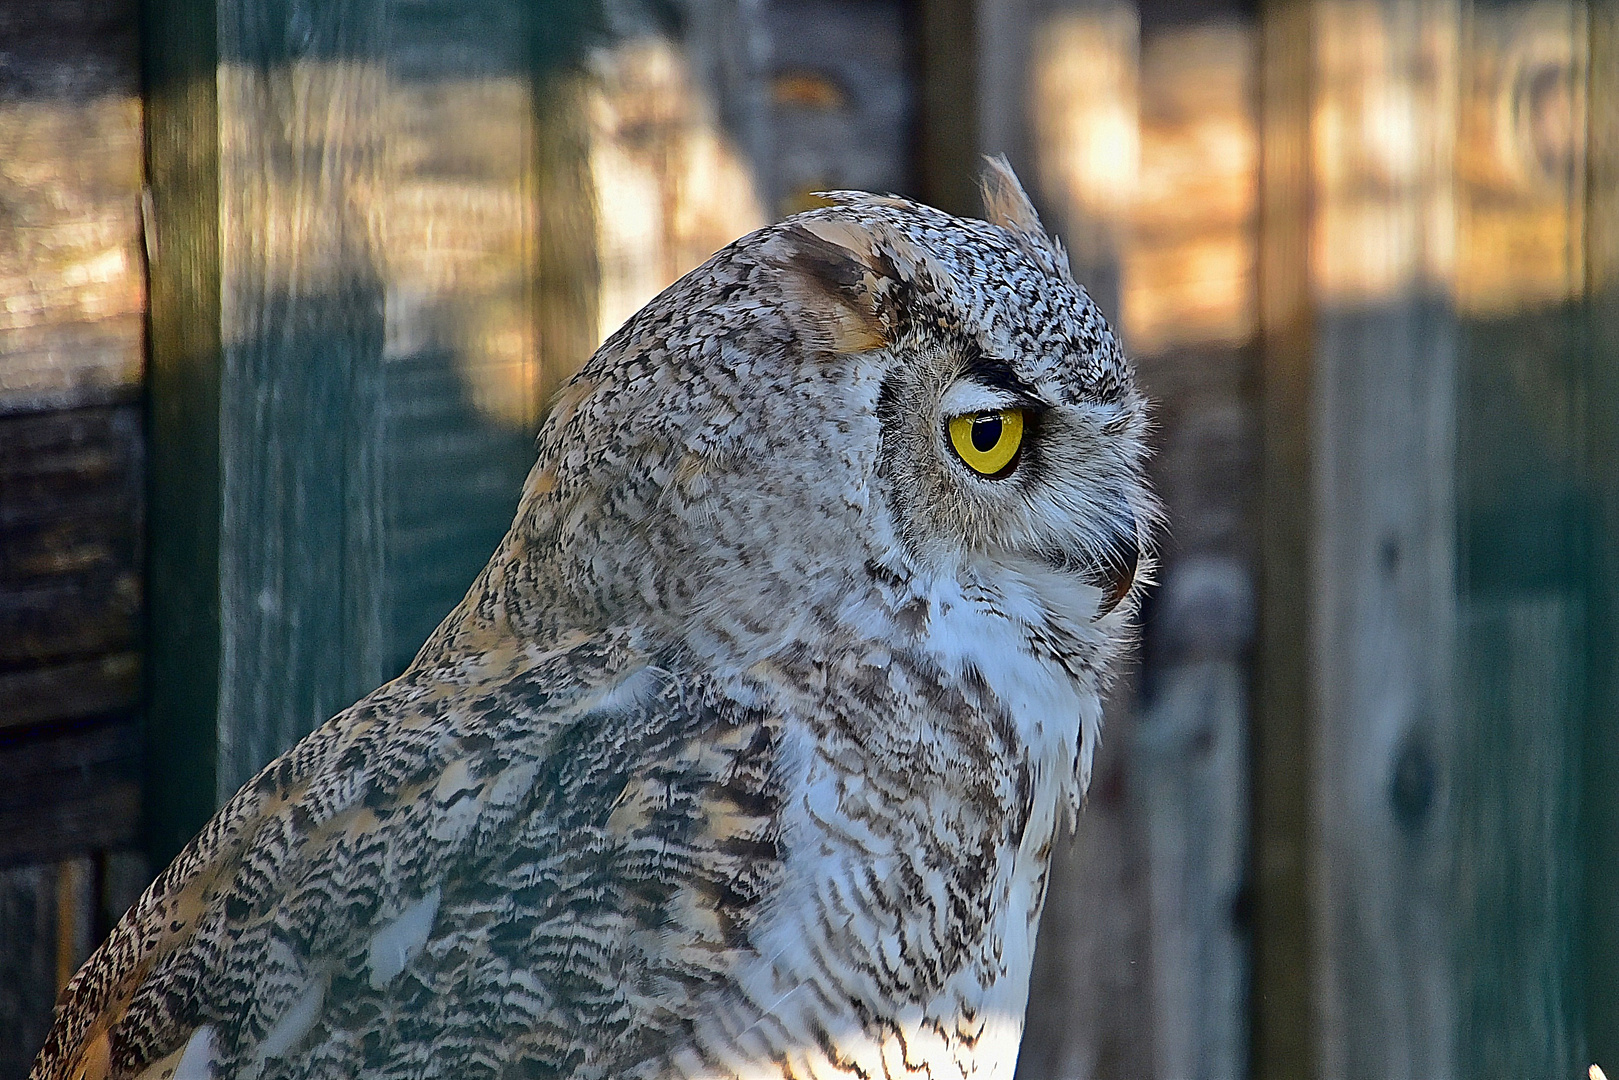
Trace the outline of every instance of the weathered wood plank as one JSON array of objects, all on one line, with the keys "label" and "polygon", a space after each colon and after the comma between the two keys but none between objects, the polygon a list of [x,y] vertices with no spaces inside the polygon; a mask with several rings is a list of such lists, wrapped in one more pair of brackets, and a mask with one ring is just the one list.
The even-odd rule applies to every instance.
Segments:
[{"label": "weathered wood plank", "polygon": [[[1115,724],[1099,749],[1086,806],[1074,834],[1064,827],[1054,842],[1053,863],[1033,969],[1024,1036],[1016,1075],[1034,1080],[1083,1080],[1090,1077],[1143,1077],[1153,1075],[1153,1033],[1146,1019],[1150,1014],[1152,944],[1149,938],[1147,882],[1143,873],[1141,820],[1130,798],[1128,729]],[[1129,720],[1128,700],[1109,701],[1108,716]]]},{"label": "weathered wood plank", "polygon": [[381,611],[383,506],[381,369],[386,288],[365,195],[381,185],[386,11],[382,0],[320,4],[289,0],[275,3],[221,3],[218,13],[220,64],[218,72],[221,334],[220,652],[216,800],[224,801],[267,761],[383,679]]},{"label": "weathered wood plank", "polygon": [[0,16],[0,146],[5,148],[0,167],[0,414],[132,399],[138,394],[142,368],[144,286],[140,248],[141,114],[134,0],[84,0],[72,3],[12,4]]},{"label": "weathered wood plank", "polygon": [[1593,601],[1588,617],[1590,667],[1585,731],[1582,742],[1581,807],[1583,870],[1582,922],[1583,990],[1588,1055],[1615,1076],[1619,1071],[1619,981],[1619,798],[1615,798],[1614,778],[1619,775],[1619,741],[1612,718],[1619,715],[1619,126],[1612,119],[1619,115],[1619,4],[1591,4],[1587,118],[1586,286],[1588,291],[1589,393],[1585,454],[1593,498]]},{"label": "weathered wood plank", "polygon": [[[140,635],[143,511],[141,426],[137,407],[122,406],[0,417],[0,679],[38,665],[136,649]],[[130,707],[137,700],[132,696],[116,704]]]},{"label": "weathered wood plank", "polygon": [[[1327,3],[1319,4],[1312,44],[1315,114],[1346,117],[1341,125],[1315,125],[1311,282],[1316,301],[1311,498],[1302,508],[1311,523],[1312,683],[1317,709],[1312,767],[1320,1072],[1325,1077],[1443,1077],[1455,1074],[1451,829],[1446,792],[1453,765],[1455,613],[1455,321],[1449,303],[1431,298],[1444,287],[1449,264],[1439,237],[1450,229],[1457,10],[1446,4]],[[1375,122],[1407,124],[1414,137],[1397,145],[1377,140]]]},{"label": "weathered wood plank", "polygon": [[0,727],[34,725],[44,722],[127,711],[141,696],[141,657],[139,653],[125,652],[108,654],[91,659],[41,665],[0,673]]},{"label": "weathered wood plank", "polygon": [[143,858],[132,851],[106,851],[65,859],[0,868],[0,1080],[23,1080],[46,1033],[56,994],[117,917],[134,901],[149,877]]},{"label": "weathered wood plank", "polygon": [[217,717],[221,650],[219,585],[222,448],[220,441],[219,141],[216,10],[209,0],[147,5],[141,26],[147,81],[148,172],[151,194],[149,403],[150,543],[148,563],[150,691],[148,701],[147,845],[155,864],[165,864],[213,813],[216,788]]},{"label": "weathered wood plank", "polygon": [[133,847],[139,839],[142,743],[139,723],[126,718],[83,725],[22,731],[0,731],[0,775],[7,779],[0,793],[0,864],[52,860],[102,849]]},{"label": "weathered wood plank", "polygon": [[1318,1073],[1314,1029],[1310,766],[1313,705],[1308,683],[1310,659],[1310,540],[1307,517],[1297,511],[1310,502],[1312,375],[1310,357],[1311,300],[1308,289],[1312,18],[1311,5],[1278,0],[1260,5],[1260,198],[1259,317],[1262,336],[1260,514],[1258,635],[1255,653],[1255,712],[1252,736],[1252,910],[1251,1071],[1260,1080],[1289,1080]]},{"label": "weathered wood plank", "polygon": [[982,213],[977,185],[980,169],[978,16],[978,0],[920,0],[915,9],[918,105],[917,122],[917,185],[922,200],[958,215]]}]

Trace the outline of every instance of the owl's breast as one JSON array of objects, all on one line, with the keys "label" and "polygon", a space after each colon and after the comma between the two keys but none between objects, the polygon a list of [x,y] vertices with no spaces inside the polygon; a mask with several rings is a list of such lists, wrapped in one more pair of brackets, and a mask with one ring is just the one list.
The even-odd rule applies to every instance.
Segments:
[{"label": "owl's breast", "polygon": [[768,914],[755,925],[752,961],[739,973],[735,994],[700,1025],[683,1076],[865,1075],[1012,1076],[1016,1059],[1054,828],[1074,792],[1081,731],[1095,732],[1099,714],[1095,691],[1030,640],[1031,627],[964,590],[930,597],[929,634],[920,649],[868,649],[828,677],[816,711],[787,725],[781,762],[790,775],[780,831],[785,875]]}]

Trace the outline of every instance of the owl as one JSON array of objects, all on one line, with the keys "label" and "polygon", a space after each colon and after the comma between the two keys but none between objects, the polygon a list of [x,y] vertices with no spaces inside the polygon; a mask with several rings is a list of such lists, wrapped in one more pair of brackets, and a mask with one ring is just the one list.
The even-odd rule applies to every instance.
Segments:
[{"label": "owl", "polygon": [[402,674],[315,731],[247,784],[165,870],[66,989],[33,1080],[177,1080],[1011,1077],[1056,824],[1079,807],[1099,734],[1104,677],[1130,632],[1156,507],[1144,481],[1146,409],[1118,344],[1004,163],[989,163],[985,221],[961,219],[900,198],[851,193],[739,239],[654,299],[609,339],[553,401],[513,525],[468,593]]}]

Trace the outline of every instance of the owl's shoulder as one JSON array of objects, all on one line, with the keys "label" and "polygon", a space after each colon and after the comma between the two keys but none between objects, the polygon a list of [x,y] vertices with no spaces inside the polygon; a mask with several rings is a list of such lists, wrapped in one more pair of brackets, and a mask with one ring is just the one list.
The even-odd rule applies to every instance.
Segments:
[{"label": "owl's shoulder", "polygon": [[[619,964],[696,984],[714,964],[706,955],[734,941],[767,882],[774,838],[768,761],[774,730],[766,712],[738,704],[703,673],[672,670],[627,643],[627,633],[580,635],[546,652],[501,643],[417,666],[315,732],[244,787],[163,874],[67,988],[34,1080],[123,1078],[180,1069],[192,1051],[207,1056],[216,1074],[272,1075],[276,1060],[347,1053],[395,1039],[406,999],[419,999],[407,1022],[443,1030],[433,1054],[474,1054],[491,1049],[457,1032],[488,1031],[489,1009],[526,1014],[526,1030],[560,1032],[634,1015],[611,977],[582,960],[580,941],[561,931],[590,907],[594,948],[623,951],[639,931],[687,923],[687,934],[651,934]],[[543,1005],[512,996],[510,981],[519,972],[550,981]],[[562,1062],[569,1048],[556,1039],[534,1052]],[[349,1075],[376,1062],[330,1062]],[[464,986],[473,971],[489,985]]]}]

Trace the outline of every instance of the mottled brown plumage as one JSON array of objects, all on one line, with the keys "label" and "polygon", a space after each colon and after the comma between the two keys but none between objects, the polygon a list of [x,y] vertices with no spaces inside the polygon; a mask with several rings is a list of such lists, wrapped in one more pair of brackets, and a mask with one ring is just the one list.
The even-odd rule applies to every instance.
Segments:
[{"label": "mottled brown plumage", "polygon": [[[203,1078],[1011,1076],[1054,823],[1081,796],[1100,723],[1099,686],[1133,609],[1141,542],[1154,510],[1142,480],[1144,409],[1116,343],[1004,166],[993,166],[986,197],[994,224],[957,219],[902,200],[853,194],[739,240],[659,296],[610,339],[554,402],[513,528],[468,594],[404,673],[316,731],[245,787],[155,883],[68,987],[33,1080]],[[976,472],[949,425],[965,415],[987,440],[1013,424],[1023,440],[993,473]]]}]

